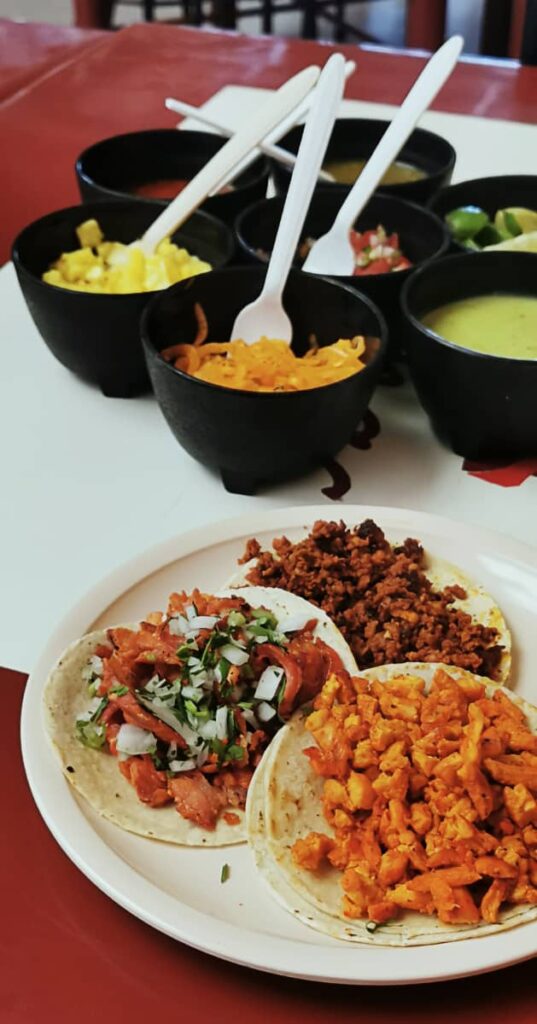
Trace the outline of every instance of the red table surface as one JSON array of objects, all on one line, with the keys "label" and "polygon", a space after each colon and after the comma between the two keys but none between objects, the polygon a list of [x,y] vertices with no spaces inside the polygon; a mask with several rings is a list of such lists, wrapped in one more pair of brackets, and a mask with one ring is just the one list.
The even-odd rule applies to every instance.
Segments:
[{"label": "red table surface", "polygon": [[[78,202],[73,165],[82,149],[99,139],[115,133],[151,127],[173,127],[178,118],[163,108],[163,97],[172,94],[198,106],[227,83],[276,87],[291,74],[313,61],[324,61],[334,47],[304,41],[242,35],[142,23],[96,39],[72,60],[30,83],[0,108],[0,136],[4,142],[0,167],[0,195],[9,196],[0,225],[0,260],[8,258],[10,241],[25,224],[48,211]],[[461,62],[433,106],[443,110],[532,122],[535,118],[535,102],[537,95],[537,69],[492,62]],[[400,103],[424,62],[424,57],[345,45],[337,48],[359,62],[359,73],[351,79],[346,92],[351,98],[390,103]],[[29,38],[36,27],[28,26]]]},{"label": "red table surface", "polygon": [[26,85],[68,61],[76,59],[81,50],[102,37],[104,33],[97,31],[85,31],[71,27],[42,24],[29,24],[0,19],[0,102],[27,86]]},{"label": "red table surface", "polygon": [[537,1017],[537,995],[534,960],[494,974],[437,985],[388,988],[360,988],[314,984],[266,975],[213,959],[161,935],[122,910],[97,889],[72,865],[49,834],[32,801],[22,768],[18,725],[25,675],[0,669],[5,728],[0,749],[2,763],[4,842],[0,849],[0,869],[4,883],[0,946],[1,955],[0,1014],[1,1024],[62,1024],[67,1020],[82,1024],[93,1024],[100,1018],[124,1024],[144,1024],[157,1018],[162,1021],[209,1021],[215,1024],[237,1024],[242,1021],[311,1024],[332,1021],[342,1024],[495,1024],[535,1024]]}]

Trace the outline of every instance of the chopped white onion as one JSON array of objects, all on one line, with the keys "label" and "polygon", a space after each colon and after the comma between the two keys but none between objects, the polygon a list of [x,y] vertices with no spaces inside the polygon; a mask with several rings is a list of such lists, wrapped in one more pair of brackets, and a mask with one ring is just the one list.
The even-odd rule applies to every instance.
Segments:
[{"label": "chopped white onion", "polygon": [[219,616],[195,616],[189,620],[190,629],[194,630],[195,629],[199,630],[206,629],[213,629],[219,620]]},{"label": "chopped white onion", "polygon": [[182,692],[182,696],[188,699],[196,701],[200,699],[203,695],[200,687],[196,686],[190,686],[188,685],[183,687]]},{"label": "chopped white onion", "polygon": [[276,712],[274,708],[269,704],[263,701],[256,709],[258,718],[262,722],[267,722],[275,716]]},{"label": "chopped white onion", "polygon": [[271,665],[266,668],[261,675],[254,693],[254,697],[259,700],[271,700],[275,696],[284,674],[284,670],[280,667]]},{"label": "chopped white onion", "polygon": [[198,732],[201,737],[206,740],[210,740],[216,738],[216,721],[212,719],[207,720],[209,721],[204,722],[198,726]]},{"label": "chopped white onion", "polygon": [[232,644],[225,644],[220,649],[220,655],[235,666],[240,666],[248,662],[249,658],[249,654],[247,651]]},{"label": "chopped white onion", "polygon": [[293,632],[302,629],[313,616],[309,613],[305,613],[304,612],[286,616],[278,620],[278,628],[281,632],[286,633]]},{"label": "chopped white onion", "polygon": [[139,693],[137,699],[153,714],[176,732],[183,737],[189,746],[198,742],[198,738],[196,734],[188,725],[181,723],[170,708],[169,708],[157,697],[153,700],[148,700]]},{"label": "chopped white onion", "polygon": [[190,771],[196,768],[196,760],[188,759],[184,761],[174,760],[169,763],[169,767],[171,771],[176,772]]},{"label": "chopped white onion", "polygon": [[131,756],[140,755],[156,751],[156,738],[152,733],[133,725],[127,724],[122,724],[117,732],[116,745],[118,751]]},{"label": "chopped white onion", "polygon": [[186,618],[190,621],[197,615],[197,611],[194,605],[189,605],[185,608],[185,612]]},{"label": "chopped white onion", "polygon": [[257,723],[256,715],[254,714],[253,710],[249,709],[240,709],[245,720],[249,724],[254,728],[256,727]]},{"label": "chopped white onion", "polygon": [[87,664],[82,671],[82,677],[84,681],[89,681],[94,676],[102,676],[104,666],[103,659],[96,655],[92,655]]},{"label": "chopped white onion", "polygon": [[77,716],[77,721],[89,721],[97,709],[101,705],[102,698],[96,695],[90,702],[85,712]]},{"label": "chopped white onion", "polygon": [[190,629],[190,625],[186,618],[179,614],[178,616],[171,618],[168,623],[169,632],[173,635],[185,635]]},{"label": "chopped white onion", "polygon": [[227,739],[228,731],[227,732],[228,720],[228,711],[227,706],[222,706],[216,709],[216,737],[220,740]]},{"label": "chopped white onion", "polygon": [[209,755],[209,751],[208,747],[204,747],[198,755],[196,759],[196,764],[198,768],[202,766],[206,761]]}]

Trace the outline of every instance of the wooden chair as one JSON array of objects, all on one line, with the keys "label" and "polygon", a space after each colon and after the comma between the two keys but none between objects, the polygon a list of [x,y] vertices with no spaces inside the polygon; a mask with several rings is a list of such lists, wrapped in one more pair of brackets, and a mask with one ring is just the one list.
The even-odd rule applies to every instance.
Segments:
[{"label": "wooden chair", "polygon": [[318,17],[322,16],[334,25],[334,39],[341,43],[349,38],[378,42],[345,20],[349,9],[367,2],[371,3],[377,0],[282,0],[262,0],[254,6],[243,7],[240,0],[217,0],[213,4],[213,21],[221,27],[235,28],[244,19],[248,19],[253,16],[261,17],[262,31],[266,34],[271,34],[273,30],[273,19],[275,15],[288,12],[298,12],[302,14],[302,26],[301,37],[314,40],[318,35]]}]

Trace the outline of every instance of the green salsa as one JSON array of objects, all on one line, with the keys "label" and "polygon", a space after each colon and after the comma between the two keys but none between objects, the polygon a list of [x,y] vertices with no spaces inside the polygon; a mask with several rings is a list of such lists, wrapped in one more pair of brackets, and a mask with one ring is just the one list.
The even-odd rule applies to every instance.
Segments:
[{"label": "green salsa", "polygon": [[503,294],[489,294],[470,298],[445,304],[422,317],[423,324],[441,337],[455,344],[477,352],[518,359],[537,359],[537,297]]}]

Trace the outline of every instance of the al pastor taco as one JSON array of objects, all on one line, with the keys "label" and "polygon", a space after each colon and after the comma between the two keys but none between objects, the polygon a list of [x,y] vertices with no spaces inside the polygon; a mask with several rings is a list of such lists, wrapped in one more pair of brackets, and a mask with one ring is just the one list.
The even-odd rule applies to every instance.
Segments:
[{"label": "al pastor taco", "polygon": [[215,846],[244,841],[243,817],[247,791],[256,766],[273,736],[296,708],[316,695],[332,672],[356,669],[348,646],[327,616],[304,600],[276,589],[250,588],[247,595],[228,591],[214,597],[197,592],[171,595],[166,614],[154,613],[137,626],[120,626],[88,634],[68,647],[50,674],[44,693],[46,725],[69,782],[100,814],[129,831],[172,843]]},{"label": "al pastor taco", "polygon": [[434,664],[406,664],[370,669],[357,678],[331,677],[315,699],[313,712],[298,711],[275,739],[258,768],[247,802],[248,837],[260,872],[274,896],[290,913],[321,932],[346,941],[391,946],[420,945],[466,939],[497,932],[537,918],[537,709],[504,688],[460,669]]}]

